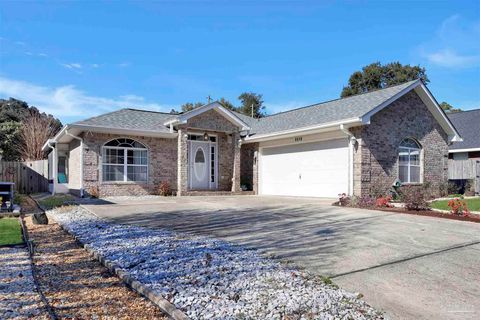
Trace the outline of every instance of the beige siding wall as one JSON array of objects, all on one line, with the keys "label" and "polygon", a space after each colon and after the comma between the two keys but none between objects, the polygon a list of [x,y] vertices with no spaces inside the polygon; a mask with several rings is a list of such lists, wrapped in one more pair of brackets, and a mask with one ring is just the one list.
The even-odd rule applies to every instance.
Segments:
[{"label": "beige siding wall", "polygon": [[69,189],[77,193],[79,189],[80,191],[81,185],[81,144],[79,140],[73,139],[69,146],[68,166],[69,170],[68,185]]}]

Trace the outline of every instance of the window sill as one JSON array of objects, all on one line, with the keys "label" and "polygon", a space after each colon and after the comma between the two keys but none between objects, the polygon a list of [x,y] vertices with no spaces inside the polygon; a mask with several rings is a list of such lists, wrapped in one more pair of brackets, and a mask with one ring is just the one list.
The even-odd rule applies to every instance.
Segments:
[{"label": "window sill", "polygon": [[406,185],[413,186],[420,186],[424,184],[420,182],[410,183],[403,183],[402,181],[402,186],[408,186]]},{"label": "window sill", "polygon": [[148,183],[149,182],[143,181],[137,181],[139,182],[133,181],[105,181],[100,183],[103,185],[147,185]]}]

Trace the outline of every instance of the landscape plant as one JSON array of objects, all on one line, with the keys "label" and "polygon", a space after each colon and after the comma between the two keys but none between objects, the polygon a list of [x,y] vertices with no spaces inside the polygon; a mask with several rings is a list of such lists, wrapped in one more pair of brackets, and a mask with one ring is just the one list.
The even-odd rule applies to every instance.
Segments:
[{"label": "landscape plant", "polygon": [[417,211],[422,210],[429,210],[429,204],[427,201],[426,193],[424,188],[420,188],[408,185],[402,187],[401,192],[401,199],[404,203],[406,210],[415,210]]},{"label": "landscape plant", "polygon": [[159,184],[158,191],[159,195],[163,196],[167,196],[171,195],[172,191],[171,192],[170,183],[169,185],[168,181],[163,181]]},{"label": "landscape plant", "polygon": [[466,201],[456,198],[451,200],[448,203],[448,207],[450,207],[450,213],[454,214],[455,215],[468,216],[470,212],[469,213],[468,207]]},{"label": "landscape plant", "polygon": [[375,206],[381,208],[391,208],[392,206],[393,205],[389,202],[393,199],[392,198],[391,196],[379,196],[381,197],[377,198]]},{"label": "landscape plant", "polygon": [[345,193],[342,193],[338,195],[339,197],[339,204],[342,206],[350,206],[352,201],[351,197],[349,196]]}]

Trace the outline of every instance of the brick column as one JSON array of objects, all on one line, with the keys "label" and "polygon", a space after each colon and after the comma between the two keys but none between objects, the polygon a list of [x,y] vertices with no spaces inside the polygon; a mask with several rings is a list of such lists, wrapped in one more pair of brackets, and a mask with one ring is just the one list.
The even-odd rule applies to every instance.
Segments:
[{"label": "brick column", "polygon": [[232,192],[239,192],[241,191],[240,184],[240,173],[241,167],[240,169],[241,153],[241,143],[240,136],[238,132],[237,132],[235,133],[234,133],[232,139],[233,137],[234,159],[233,165],[232,184]]},{"label": "brick column", "polygon": [[179,128],[177,132],[178,132],[178,146],[177,150],[178,154],[177,161],[177,195],[182,196],[188,189],[188,143],[186,135],[186,128]]}]

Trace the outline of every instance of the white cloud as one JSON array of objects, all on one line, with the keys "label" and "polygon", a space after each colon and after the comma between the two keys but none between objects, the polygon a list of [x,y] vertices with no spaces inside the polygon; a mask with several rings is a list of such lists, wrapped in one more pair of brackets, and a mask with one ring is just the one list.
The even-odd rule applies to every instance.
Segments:
[{"label": "white cloud", "polygon": [[39,53],[38,56],[43,57],[48,57],[48,55],[44,53]]},{"label": "white cloud", "polygon": [[123,62],[119,64],[118,65],[118,66],[123,68],[126,67],[130,66],[130,63],[128,62]]},{"label": "white cloud", "polygon": [[82,65],[79,63],[61,63],[62,66],[68,69],[77,70],[82,69]]},{"label": "white cloud", "polygon": [[474,56],[460,55],[454,51],[449,49],[444,49],[437,52],[431,53],[426,55],[429,61],[434,64],[445,67],[467,67],[475,64],[479,60],[479,56]]},{"label": "white cloud", "polygon": [[128,95],[115,98],[107,98],[90,95],[72,85],[68,85],[57,87],[49,87],[41,86],[27,82],[0,77],[0,97],[8,98],[11,97],[25,101],[31,105],[35,106],[44,112],[52,114],[57,117],[80,118],[85,118],[118,109],[128,107],[158,111],[169,111],[171,106],[162,105],[146,102],[143,97],[135,95]]},{"label": "white cloud", "polygon": [[14,43],[20,46],[26,46],[26,43],[21,41],[17,41]]},{"label": "white cloud", "polygon": [[420,55],[424,57],[428,62],[439,67],[452,68],[465,68],[478,66],[480,62],[480,21],[470,21],[463,19],[458,15],[453,15],[444,20],[438,29],[434,38],[430,41],[423,44],[419,47]]},{"label": "white cloud", "polygon": [[100,65],[95,63],[93,64],[91,64],[92,69],[93,68],[97,68],[101,66]]}]

